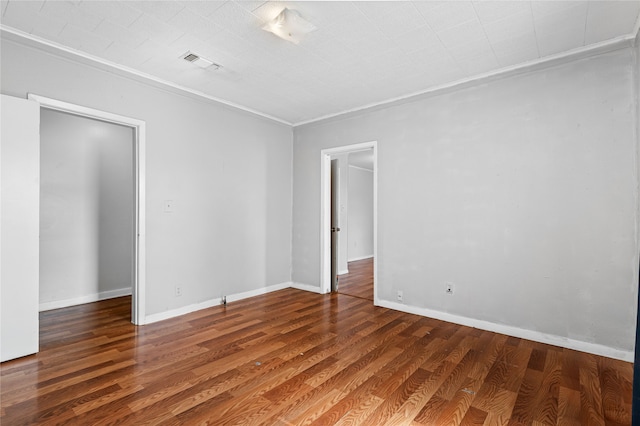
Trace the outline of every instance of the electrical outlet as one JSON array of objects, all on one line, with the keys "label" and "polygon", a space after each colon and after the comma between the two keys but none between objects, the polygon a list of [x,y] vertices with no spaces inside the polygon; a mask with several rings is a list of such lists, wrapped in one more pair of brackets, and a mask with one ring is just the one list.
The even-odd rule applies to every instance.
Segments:
[{"label": "electrical outlet", "polygon": [[454,290],[453,285],[452,283],[446,283],[445,286],[445,293],[449,295],[453,295]]},{"label": "electrical outlet", "polygon": [[182,295],[182,291],[181,286],[175,286],[175,296],[178,297]]},{"label": "electrical outlet", "polygon": [[397,301],[399,302],[403,302],[403,292],[402,290],[398,290],[397,293]]}]

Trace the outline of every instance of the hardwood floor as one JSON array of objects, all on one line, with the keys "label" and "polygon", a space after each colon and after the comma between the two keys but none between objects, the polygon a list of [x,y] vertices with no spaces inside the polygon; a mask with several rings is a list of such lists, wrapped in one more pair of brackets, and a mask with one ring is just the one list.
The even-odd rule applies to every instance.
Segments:
[{"label": "hardwood floor", "polygon": [[339,280],[338,292],[340,293],[373,301],[373,258],[356,261],[348,262],[348,274],[340,275]]},{"label": "hardwood floor", "polygon": [[61,424],[98,425],[106,424],[147,425],[210,424],[331,425],[630,425],[632,364],[377,307],[367,300],[342,294],[320,295],[291,288],[141,327],[129,324],[130,298],[122,298],[41,313],[41,353],[0,365],[1,425]]}]

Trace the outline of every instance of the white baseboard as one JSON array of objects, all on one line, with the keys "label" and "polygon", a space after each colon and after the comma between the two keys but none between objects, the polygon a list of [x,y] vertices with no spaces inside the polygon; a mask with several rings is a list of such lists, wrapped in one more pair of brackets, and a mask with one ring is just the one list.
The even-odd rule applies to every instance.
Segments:
[{"label": "white baseboard", "polygon": [[39,312],[45,311],[67,307],[109,299],[118,297],[131,295],[132,291],[131,287],[128,287],[119,289],[106,291],[87,295],[68,299],[39,303]]},{"label": "white baseboard", "polygon": [[576,340],[560,336],[542,333],[542,332],[479,320],[443,312],[430,309],[411,306],[384,300],[378,300],[376,305],[400,311],[432,318],[480,329],[538,342],[603,356],[630,362],[634,362],[634,352],[613,348],[598,344]]},{"label": "white baseboard", "polygon": [[[146,316],[142,323],[143,324],[149,324],[168,319],[183,315],[200,310],[220,305],[222,302],[220,297],[182,307],[159,313]],[[280,290],[291,287],[292,282],[285,282],[245,292],[227,295],[226,296],[227,303],[244,299]]]},{"label": "white baseboard", "polygon": [[[614,348],[594,343],[586,342],[540,332],[466,317],[430,309],[411,306],[384,300],[376,300],[376,305],[387,308],[485,330],[534,341],[630,362],[634,362],[634,352]],[[65,300],[40,303],[39,311],[44,311],[98,301],[122,296],[131,295],[131,288],[123,288]],[[315,293],[322,294],[321,289],[317,286],[294,282],[287,282],[240,293],[227,295],[227,303],[244,299],[288,288],[293,288]],[[189,313],[221,304],[221,298],[215,298],[207,301],[147,316],[143,324],[149,324]]]},{"label": "white baseboard", "polygon": [[234,294],[229,295],[226,297],[227,303],[248,298],[272,292],[280,290],[291,287],[292,282],[285,282],[258,289],[240,293]]},{"label": "white baseboard", "polygon": [[349,270],[347,269],[343,270],[341,270],[337,272],[337,275],[344,275],[349,273]]},{"label": "white baseboard", "polygon": [[320,287],[302,283],[292,282],[290,286],[292,288],[316,293],[321,294],[323,294],[322,289],[321,291]]},{"label": "white baseboard", "polygon": [[371,255],[359,256],[361,257],[348,258],[348,262],[352,262],[362,260],[373,258],[374,256],[372,253]]}]

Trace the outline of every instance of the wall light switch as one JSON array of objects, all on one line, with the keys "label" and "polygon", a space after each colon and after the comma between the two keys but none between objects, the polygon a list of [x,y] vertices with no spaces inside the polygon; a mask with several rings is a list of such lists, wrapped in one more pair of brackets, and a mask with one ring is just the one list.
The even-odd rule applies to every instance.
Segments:
[{"label": "wall light switch", "polygon": [[172,213],[174,210],[174,204],[173,200],[165,200],[164,203],[164,212],[167,213]]}]

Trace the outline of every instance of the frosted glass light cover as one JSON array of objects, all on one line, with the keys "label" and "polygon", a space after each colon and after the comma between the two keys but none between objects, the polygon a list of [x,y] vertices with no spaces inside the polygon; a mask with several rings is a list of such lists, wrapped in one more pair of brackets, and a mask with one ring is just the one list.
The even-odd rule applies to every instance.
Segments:
[{"label": "frosted glass light cover", "polygon": [[296,11],[285,8],[277,16],[262,27],[262,29],[271,32],[281,38],[294,43],[298,44],[303,36],[317,29],[314,25],[307,21]]}]

